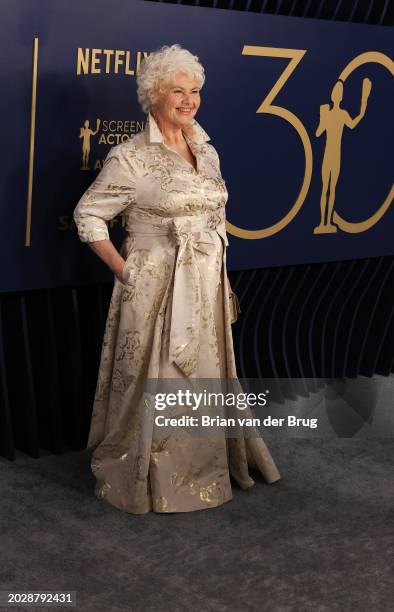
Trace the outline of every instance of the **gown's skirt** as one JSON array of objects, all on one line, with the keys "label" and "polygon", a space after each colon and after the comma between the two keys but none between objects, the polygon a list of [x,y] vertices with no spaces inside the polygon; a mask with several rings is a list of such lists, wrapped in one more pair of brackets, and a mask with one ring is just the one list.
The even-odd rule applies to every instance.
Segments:
[{"label": "gown's skirt", "polygon": [[[224,432],[215,436],[187,436],[175,434],[163,437],[155,437],[152,425],[154,416],[147,406],[143,385],[148,377],[163,379],[186,377],[169,358],[170,344],[171,298],[168,279],[164,276],[161,281],[156,278],[156,310],[138,321],[139,312],[133,308],[130,293],[139,289],[131,280],[125,285],[116,279],[108,314],[87,448],[91,451],[91,466],[97,482],[95,492],[97,497],[124,511],[136,514],[150,512],[185,512],[219,506],[233,498],[230,476],[245,490],[255,484],[248,468],[258,469],[267,483],[273,483],[281,477],[262,436],[227,438]],[[200,327],[197,377],[201,379],[215,377],[223,379],[235,376],[235,365],[231,329],[225,304],[226,294],[224,287],[226,277],[222,266],[219,270],[219,279],[213,308],[212,335],[206,332],[210,325]],[[221,262],[221,253],[219,249],[217,262]],[[160,291],[157,282],[162,282]]]}]

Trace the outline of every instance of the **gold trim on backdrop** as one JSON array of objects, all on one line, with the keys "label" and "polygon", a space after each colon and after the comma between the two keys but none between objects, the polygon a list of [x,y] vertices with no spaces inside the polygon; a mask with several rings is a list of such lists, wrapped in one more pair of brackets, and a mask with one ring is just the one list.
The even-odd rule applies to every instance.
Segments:
[{"label": "gold trim on backdrop", "polygon": [[30,139],[29,149],[28,182],[27,211],[26,218],[25,246],[31,246],[31,223],[32,201],[33,174],[34,162],[35,127],[36,115],[36,105],[38,61],[38,37],[34,37],[33,44],[32,82],[31,105]]}]

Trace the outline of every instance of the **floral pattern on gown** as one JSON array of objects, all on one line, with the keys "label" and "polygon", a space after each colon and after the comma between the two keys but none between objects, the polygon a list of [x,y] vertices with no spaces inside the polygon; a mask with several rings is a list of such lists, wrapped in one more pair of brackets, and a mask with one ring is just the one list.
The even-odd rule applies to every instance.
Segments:
[{"label": "floral pattern on gown", "polygon": [[87,447],[91,452],[91,467],[97,481],[95,491],[97,497],[124,511],[136,514],[150,512],[183,512],[218,506],[232,499],[230,476],[245,490],[254,484],[248,468],[258,469],[268,483],[278,481],[280,474],[260,433],[253,437],[219,437],[190,438],[171,436],[157,440],[147,432],[146,409],[143,401],[145,379],[176,378],[236,378],[226,264],[227,239],[225,221],[225,207],[228,197],[226,185],[221,175],[219,157],[208,135],[195,119],[183,133],[196,159],[197,170],[179,154],[164,143],[161,132],[153,116],[149,112],[145,128],[125,142],[111,148],[97,177],[78,202],[73,214],[81,242],[91,242],[109,238],[107,222],[119,214],[124,214],[126,233],[120,252],[126,261],[120,282],[116,277],[107,317]]}]

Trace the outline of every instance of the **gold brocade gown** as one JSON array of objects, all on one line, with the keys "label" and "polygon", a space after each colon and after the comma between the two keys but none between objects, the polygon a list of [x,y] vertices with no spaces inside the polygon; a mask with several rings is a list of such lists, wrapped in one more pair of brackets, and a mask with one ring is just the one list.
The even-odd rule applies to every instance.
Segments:
[{"label": "gold brocade gown", "polygon": [[218,506],[232,499],[230,474],[243,489],[254,485],[247,466],[259,469],[268,484],[276,481],[281,477],[262,436],[229,438],[223,436],[188,439],[171,435],[160,442],[146,434],[146,405],[143,400],[145,379],[178,378],[236,378],[226,266],[226,251],[228,244],[225,226],[225,206],[229,195],[221,175],[218,155],[207,134],[195,119],[184,134],[197,161],[197,170],[181,156],[165,144],[159,127],[150,113],[145,128],[125,142],[111,148],[100,173],[78,202],[73,214],[81,242],[91,242],[108,238],[107,221],[123,212],[127,233],[120,252],[126,260],[121,283],[116,277],[107,318],[87,448],[91,451],[91,467],[97,481],[95,493],[97,497],[124,511],[137,514],[149,512],[183,512]]}]

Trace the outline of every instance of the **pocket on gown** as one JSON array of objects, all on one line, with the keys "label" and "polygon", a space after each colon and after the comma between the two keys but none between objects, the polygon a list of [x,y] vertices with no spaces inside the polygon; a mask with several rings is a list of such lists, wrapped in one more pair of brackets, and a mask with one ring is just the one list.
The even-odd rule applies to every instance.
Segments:
[{"label": "pocket on gown", "polygon": [[127,259],[126,258],[122,271],[121,275],[123,284],[127,285],[127,280],[126,275],[128,263]]}]

